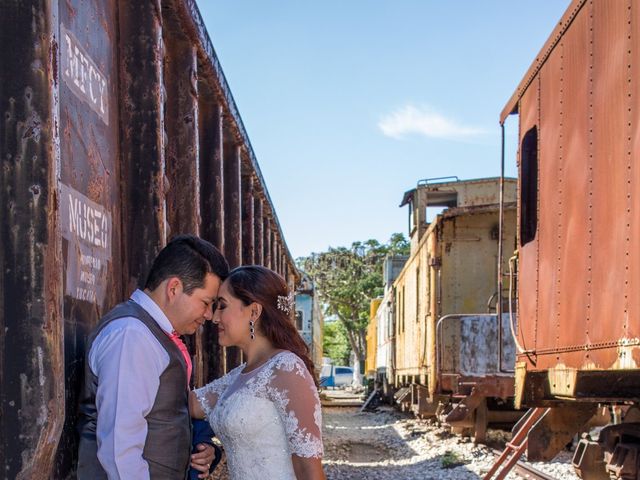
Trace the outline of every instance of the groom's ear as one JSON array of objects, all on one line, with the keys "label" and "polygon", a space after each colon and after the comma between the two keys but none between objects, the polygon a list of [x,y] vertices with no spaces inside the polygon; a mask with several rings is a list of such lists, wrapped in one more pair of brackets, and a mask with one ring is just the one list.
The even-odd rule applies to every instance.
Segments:
[{"label": "groom's ear", "polygon": [[183,287],[181,280],[177,277],[172,277],[167,280],[165,289],[165,293],[170,303],[181,293],[182,293]]}]

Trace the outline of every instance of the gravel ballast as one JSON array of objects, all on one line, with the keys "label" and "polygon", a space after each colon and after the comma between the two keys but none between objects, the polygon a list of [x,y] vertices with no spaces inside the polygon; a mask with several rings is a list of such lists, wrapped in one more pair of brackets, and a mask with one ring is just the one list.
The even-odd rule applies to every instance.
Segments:
[{"label": "gravel ballast", "polygon": [[[323,430],[325,451],[324,468],[328,479],[370,480],[441,479],[463,480],[481,478],[491,467],[495,459],[492,449],[484,445],[474,445],[470,439],[452,435],[447,428],[428,420],[421,420],[395,410],[390,407],[384,407],[375,412],[359,412],[357,408],[339,407],[324,407],[323,412]],[[534,467],[560,480],[578,479],[570,463],[571,453],[563,452],[551,463],[540,464],[534,463]],[[499,450],[503,448],[506,434],[500,431],[488,430],[488,443]],[[512,472],[507,479],[521,478]]]}]

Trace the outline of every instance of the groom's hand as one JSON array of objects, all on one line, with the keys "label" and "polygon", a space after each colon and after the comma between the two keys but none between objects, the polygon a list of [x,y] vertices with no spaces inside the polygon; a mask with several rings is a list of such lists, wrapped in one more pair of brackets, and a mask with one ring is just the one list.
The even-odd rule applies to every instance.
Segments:
[{"label": "groom's hand", "polygon": [[196,446],[198,452],[191,455],[191,467],[203,473],[198,475],[198,478],[204,479],[208,477],[211,464],[215,457],[215,450],[213,446],[205,443],[201,443]]}]

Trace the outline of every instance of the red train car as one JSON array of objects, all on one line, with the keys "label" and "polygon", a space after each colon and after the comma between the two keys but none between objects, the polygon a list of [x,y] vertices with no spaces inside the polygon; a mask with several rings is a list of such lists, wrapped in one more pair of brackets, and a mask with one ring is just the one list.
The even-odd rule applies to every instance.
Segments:
[{"label": "red train car", "polygon": [[640,2],[629,0],[574,0],[549,38],[501,114],[502,125],[510,114],[519,114],[518,240],[512,279],[518,305],[512,323],[517,341],[516,388],[517,402],[525,406],[554,406],[529,434],[529,459],[549,459],[577,432],[584,430],[598,405],[623,406],[621,424],[609,426],[600,432],[599,441],[584,439],[573,461],[581,472],[598,472],[617,478],[639,478],[634,458],[640,451],[640,424],[636,423],[640,391],[640,161]]}]

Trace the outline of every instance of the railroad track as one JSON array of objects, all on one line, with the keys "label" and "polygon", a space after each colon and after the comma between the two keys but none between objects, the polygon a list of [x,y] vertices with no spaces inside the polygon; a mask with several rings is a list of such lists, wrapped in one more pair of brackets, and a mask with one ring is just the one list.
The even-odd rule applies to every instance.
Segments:
[{"label": "railroad track", "polygon": [[[526,479],[535,480],[557,480],[556,478],[545,473],[535,468],[530,464],[524,461],[518,461],[512,470],[514,472]],[[501,452],[497,450],[492,450],[497,459]]]},{"label": "railroad track", "polygon": [[515,472],[527,479],[538,480],[557,480],[556,478],[549,475],[541,471],[536,469],[529,464],[525,462],[519,461],[514,468]]}]

